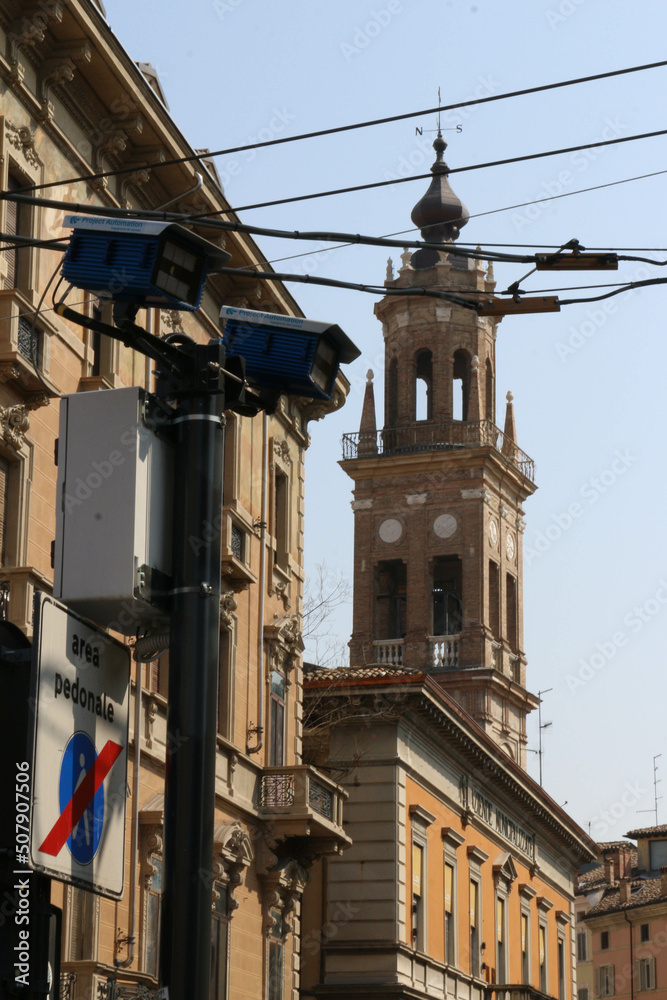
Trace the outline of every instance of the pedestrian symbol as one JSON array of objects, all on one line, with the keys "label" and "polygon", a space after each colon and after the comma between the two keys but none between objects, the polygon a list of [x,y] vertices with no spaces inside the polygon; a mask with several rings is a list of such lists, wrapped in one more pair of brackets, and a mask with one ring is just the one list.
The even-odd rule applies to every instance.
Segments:
[{"label": "pedestrian symbol", "polygon": [[[85,732],[77,732],[70,739],[65,749],[61,770],[59,786],[59,806],[62,813],[95,761],[97,755],[94,744]],[[82,864],[88,864],[93,858],[99,846],[104,822],[104,787],[102,783],[90,802],[89,801],[81,817],[73,827],[72,833],[66,842],[73,859]]]}]

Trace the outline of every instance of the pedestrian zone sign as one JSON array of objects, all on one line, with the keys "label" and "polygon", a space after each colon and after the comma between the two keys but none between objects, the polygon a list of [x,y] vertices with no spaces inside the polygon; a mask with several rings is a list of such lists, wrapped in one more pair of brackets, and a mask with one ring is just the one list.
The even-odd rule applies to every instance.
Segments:
[{"label": "pedestrian zone sign", "polygon": [[30,852],[32,867],[63,881],[112,898],[121,898],[123,889],[130,673],[130,649],[101,630],[41,592],[36,596],[33,683],[35,706]]}]

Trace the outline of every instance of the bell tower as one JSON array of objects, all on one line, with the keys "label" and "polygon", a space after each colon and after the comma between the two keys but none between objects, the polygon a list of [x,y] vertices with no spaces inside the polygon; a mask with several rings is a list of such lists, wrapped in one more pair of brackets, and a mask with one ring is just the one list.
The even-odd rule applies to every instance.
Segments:
[{"label": "bell tower", "polygon": [[443,244],[441,248],[404,252],[397,277],[389,261],[385,288],[393,290],[374,307],[383,331],[385,350],[383,427],[377,430],[372,375],[369,371],[359,433],[344,435],[342,467],[354,482],[355,544],[353,632],[350,644],[351,666],[380,665],[429,672],[515,760],[525,767],[526,716],[539,702],[527,691],[522,618],[522,502],[535,491],[533,461],[517,447],[512,398],[508,392],[503,432],[496,425],[496,321],[458,303],[433,297],[400,295],[400,289],[433,288],[472,300],[495,289],[492,264],[447,252],[469,215],[450,187],[443,155],[446,144],[438,131],[432,183],[411,214],[425,241]]}]

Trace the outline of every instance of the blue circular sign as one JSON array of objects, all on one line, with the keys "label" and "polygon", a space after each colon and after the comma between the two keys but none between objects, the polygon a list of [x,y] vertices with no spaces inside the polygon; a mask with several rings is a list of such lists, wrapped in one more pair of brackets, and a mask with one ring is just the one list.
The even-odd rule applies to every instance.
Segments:
[{"label": "blue circular sign", "polygon": [[[61,766],[59,785],[59,805],[61,814],[97,758],[97,753],[93,742],[85,732],[77,732],[70,738],[65,749]],[[102,783],[98,790],[86,807],[78,822],[74,824],[71,834],[66,843],[72,857],[77,862],[84,865],[92,861],[98,849],[104,824],[104,787]]]}]

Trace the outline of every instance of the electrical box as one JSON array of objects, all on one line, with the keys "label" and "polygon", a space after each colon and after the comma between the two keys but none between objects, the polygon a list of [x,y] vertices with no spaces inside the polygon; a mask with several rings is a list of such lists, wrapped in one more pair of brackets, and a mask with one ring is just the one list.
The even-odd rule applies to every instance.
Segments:
[{"label": "electrical box", "polygon": [[155,397],[139,387],[92,391],[62,397],[58,451],[57,514],[54,559],[54,596],[86,618],[128,636],[167,625],[171,581],[173,449],[169,439],[169,411]]}]

